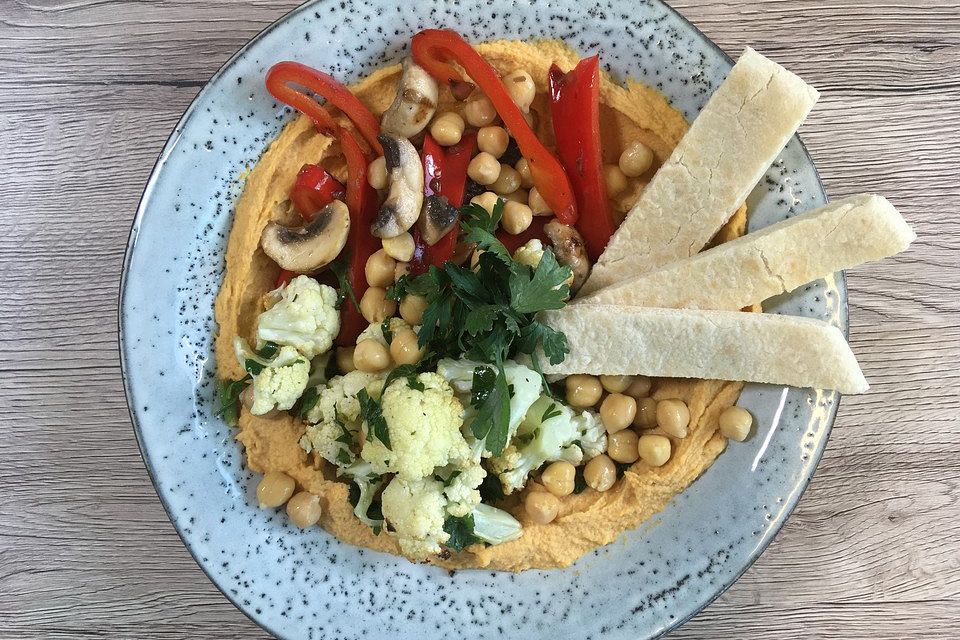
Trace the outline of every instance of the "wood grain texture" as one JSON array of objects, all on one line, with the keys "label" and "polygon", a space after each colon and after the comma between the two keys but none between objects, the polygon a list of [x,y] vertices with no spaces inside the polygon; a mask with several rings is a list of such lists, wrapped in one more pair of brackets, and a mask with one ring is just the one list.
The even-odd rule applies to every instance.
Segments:
[{"label": "wood grain texture", "polygon": [[[296,4],[288,1],[6,0],[0,9],[0,176],[0,331],[0,420],[4,426],[0,447],[0,637],[69,638],[88,636],[152,638],[264,637],[264,633],[227,602],[197,568],[167,520],[141,462],[122,394],[115,327],[120,267],[130,221],[156,156],[176,120],[208,77],[243,43]],[[832,198],[871,190],[888,196],[914,226],[920,238],[908,254],[849,273],[852,343],[874,388],[865,396],[845,399],[823,461],[800,505],[771,547],[737,584],[672,638],[958,638],[960,628],[960,182],[960,0],[758,0],[724,1],[677,0],[675,6],[732,55],[748,43],[794,70],[823,91],[823,98],[802,132]]]}]

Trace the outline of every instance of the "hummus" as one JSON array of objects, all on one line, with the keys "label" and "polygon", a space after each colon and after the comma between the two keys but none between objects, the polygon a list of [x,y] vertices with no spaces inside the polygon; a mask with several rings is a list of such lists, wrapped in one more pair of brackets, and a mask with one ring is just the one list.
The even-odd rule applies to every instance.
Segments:
[{"label": "hummus", "polygon": [[[593,548],[612,542],[625,530],[637,527],[696,479],[725,448],[725,440],[718,432],[718,414],[735,403],[743,386],[739,383],[663,379],[655,385],[655,399],[679,398],[686,402],[692,415],[687,438],[672,438],[674,449],[670,462],[656,469],[637,461],[611,490],[601,493],[591,490],[563,498],[559,518],[544,526],[530,522],[519,503],[507,507],[524,525],[523,536],[518,540],[485,548],[479,545],[431,562],[447,568],[486,568],[515,571],[566,566]],[[347,173],[336,142],[317,133],[309,119],[302,116],[287,125],[249,174],[243,194],[238,202],[227,248],[225,277],[214,308],[219,330],[214,349],[220,378],[238,379],[245,374],[233,354],[233,337],[252,338],[263,295],[273,288],[280,268],[259,249],[260,234],[270,220],[296,225],[297,220],[287,196],[302,164],[319,162],[341,181]],[[302,421],[283,412],[277,417],[254,416],[242,408],[237,438],[244,447],[250,468],[257,472],[281,471],[322,500],[321,526],[346,543],[399,554],[397,540],[383,533],[377,536],[354,516],[346,484],[335,480],[329,464],[303,452],[298,442],[305,430]],[[601,125],[605,162],[616,163],[620,150],[638,139],[654,151],[657,160],[646,179],[664,162],[689,127],[683,118],[657,91],[630,81],[623,87],[604,75],[601,87]],[[503,74],[522,67],[537,81],[538,96],[531,107],[540,115],[537,132],[549,148],[553,142],[545,80],[552,62],[567,70],[577,64],[577,55],[561,43],[500,41],[476,46],[482,55]],[[400,65],[380,69],[350,88],[376,114],[381,114],[393,100]],[[643,177],[612,201],[621,218],[636,200],[646,183]],[[715,239],[719,243],[744,234],[747,210],[743,206]],[[443,89],[438,112],[463,110]],[[540,487],[531,480],[532,491]]]}]

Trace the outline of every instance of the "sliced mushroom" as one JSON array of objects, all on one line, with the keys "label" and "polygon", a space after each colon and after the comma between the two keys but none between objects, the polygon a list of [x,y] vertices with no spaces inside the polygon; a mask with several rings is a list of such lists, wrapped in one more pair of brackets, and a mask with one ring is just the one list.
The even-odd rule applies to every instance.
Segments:
[{"label": "sliced mushroom", "polygon": [[554,219],[544,226],[544,232],[552,245],[558,262],[570,268],[573,275],[573,281],[570,287],[571,297],[575,294],[586,280],[590,272],[590,264],[586,249],[584,240],[577,230],[570,226],[561,223]]},{"label": "sliced mushroom", "polygon": [[383,147],[389,186],[388,194],[371,226],[371,234],[380,238],[395,237],[407,231],[417,222],[423,202],[424,175],[420,157],[412,143],[404,137],[381,134],[378,139]]},{"label": "sliced mushroom", "polygon": [[333,261],[345,246],[350,228],[350,218],[347,206],[341,200],[335,200],[318,212],[311,222],[301,227],[287,227],[271,221],[264,230],[261,239],[261,245],[265,253],[285,270],[301,273],[309,273],[317,270]]},{"label": "sliced mushroom", "polygon": [[396,96],[393,102],[384,113],[381,122],[381,129],[386,133],[405,138],[410,138],[418,134],[427,126],[434,114],[438,103],[438,83],[423,68],[416,64],[408,57],[403,61],[402,74],[398,84]]},{"label": "sliced mushroom", "polygon": [[434,194],[426,197],[418,223],[421,236],[429,246],[433,246],[451,230],[457,224],[459,212],[457,208],[452,205],[446,197]]}]

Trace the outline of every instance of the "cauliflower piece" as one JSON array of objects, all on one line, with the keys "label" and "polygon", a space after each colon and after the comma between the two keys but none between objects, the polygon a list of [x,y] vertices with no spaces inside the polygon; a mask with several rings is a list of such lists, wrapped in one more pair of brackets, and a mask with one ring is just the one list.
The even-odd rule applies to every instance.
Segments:
[{"label": "cauliflower piece", "polygon": [[595,414],[586,410],[578,416],[570,407],[546,396],[541,396],[530,408],[518,430],[515,439],[502,455],[492,461],[492,467],[499,476],[505,493],[510,494],[523,488],[530,473],[547,462],[564,460],[576,465],[583,461],[585,454],[592,459],[606,448],[606,436]]},{"label": "cauliflower piece", "polygon": [[253,377],[253,396],[250,410],[253,415],[263,415],[275,409],[284,410],[291,409],[306,389],[310,371],[310,364],[296,349],[284,345],[274,358]]},{"label": "cauliflower piece", "polygon": [[446,503],[441,482],[432,478],[406,479],[397,475],[386,487],[381,495],[383,516],[394,530],[390,533],[398,539],[402,553],[412,560],[423,560],[442,551],[440,545],[449,539],[449,534],[443,529],[446,518]]},{"label": "cauliflower piece", "polygon": [[394,381],[384,390],[380,400],[382,415],[387,425],[391,449],[375,438],[367,437],[360,456],[371,463],[376,474],[395,473],[408,481],[432,475],[435,468],[470,459],[470,449],[461,432],[463,410],[452,389],[439,374],[428,372],[419,374],[416,379],[423,387],[422,391],[410,387],[407,380],[402,378]]},{"label": "cauliflower piece", "polygon": [[522,534],[522,524],[506,511],[481,503],[474,508],[472,513],[474,524],[474,535],[486,543],[493,545],[499,544],[520,538]]},{"label": "cauliflower piece", "polygon": [[533,270],[537,268],[544,252],[544,247],[542,241],[535,238],[530,240],[515,251],[513,255],[513,260],[519,263],[531,267]]},{"label": "cauliflower piece", "polygon": [[380,476],[373,473],[372,466],[366,462],[358,462],[338,470],[338,477],[349,477],[358,490],[353,514],[362,522],[373,529],[375,534],[379,534],[383,521],[381,514],[375,514],[372,518],[369,512],[377,492],[384,483],[384,479]]},{"label": "cauliflower piece", "polygon": [[333,340],[340,330],[339,312],[336,307],[337,295],[335,289],[302,275],[293,279],[285,286],[277,290],[281,299],[259,316],[257,323],[257,334],[258,346],[270,342],[297,348],[308,360],[331,349]]},{"label": "cauliflower piece", "polygon": [[468,514],[482,502],[479,488],[487,474],[486,470],[478,463],[472,462],[466,466],[454,469],[447,480],[444,494],[448,502],[447,511],[451,516],[462,517]]},{"label": "cauliflower piece", "polygon": [[383,374],[366,373],[358,371],[353,371],[344,375],[332,378],[327,385],[318,387],[318,400],[305,417],[308,425],[298,444],[308,453],[314,451],[328,462],[342,467],[353,463],[357,457],[353,449],[358,440],[357,436],[360,428],[360,405],[357,395],[364,388],[373,397],[379,397],[384,378]]},{"label": "cauliflower piece", "polygon": [[[355,343],[358,344],[363,340],[372,339],[389,348],[390,345],[384,337],[382,323],[375,323],[370,325],[360,333]],[[395,317],[389,319],[389,327],[394,336],[399,332],[405,329],[411,329],[411,326],[401,318]]]}]

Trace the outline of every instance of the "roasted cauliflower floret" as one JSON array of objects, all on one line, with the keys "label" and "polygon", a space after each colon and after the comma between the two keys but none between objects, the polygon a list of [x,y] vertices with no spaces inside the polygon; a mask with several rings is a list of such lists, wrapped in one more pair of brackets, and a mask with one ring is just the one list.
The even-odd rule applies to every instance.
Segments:
[{"label": "roasted cauliflower floret", "polygon": [[279,293],[279,299],[272,307],[260,314],[257,323],[257,335],[258,345],[270,342],[295,348],[309,360],[329,350],[340,329],[339,313],[336,307],[338,294],[333,288],[321,284],[309,277],[301,275],[293,279],[286,285],[273,292],[274,298]]},{"label": "roasted cauliflower floret", "polygon": [[397,538],[404,555],[413,560],[423,560],[442,551],[440,545],[449,539],[449,534],[444,531],[444,525],[446,518],[446,500],[443,494],[443,483],[432,478],[420,478],[408,480],[397,475],[386,487],[381,496],[383,517],[392,527],[391,535]]},{"label": "roasted cauliflower floret", "polygon": [[309,424],[300,440],[300,446],[309,454],[312,450],[331,463],[340,466],[349,465],[355,461],[356,456],[353,450],[358,440],[357,435],[360,428],[360,406],[357,394],[364,388],[372,397],[379,397],[384,375],[357,371],[353,371],[341,376],[334,377],[327,384],[318,387],[318,399],[313,408],[307,413],[306,420]]},{"label": "roasted cauliflower floret", "polygon": [[305,390],[310,370],[309,362],[293,347],[284,346],[270,362],[268,366],[263,367],[258,374],[253,377],[253,391],[250,412],[255,415],[263,415],[275,409],[284,410],[291,409]]},{"label": "roasted cauliflower floret", "polygon": [[473,510],[482,501],[479,489],[486,475],[486,471],[480,464],[468,463],[468,465],[454,470],[447,481],[444,494],[448,500],[447,509],[450,515],[460,517],[465,516]]}]

